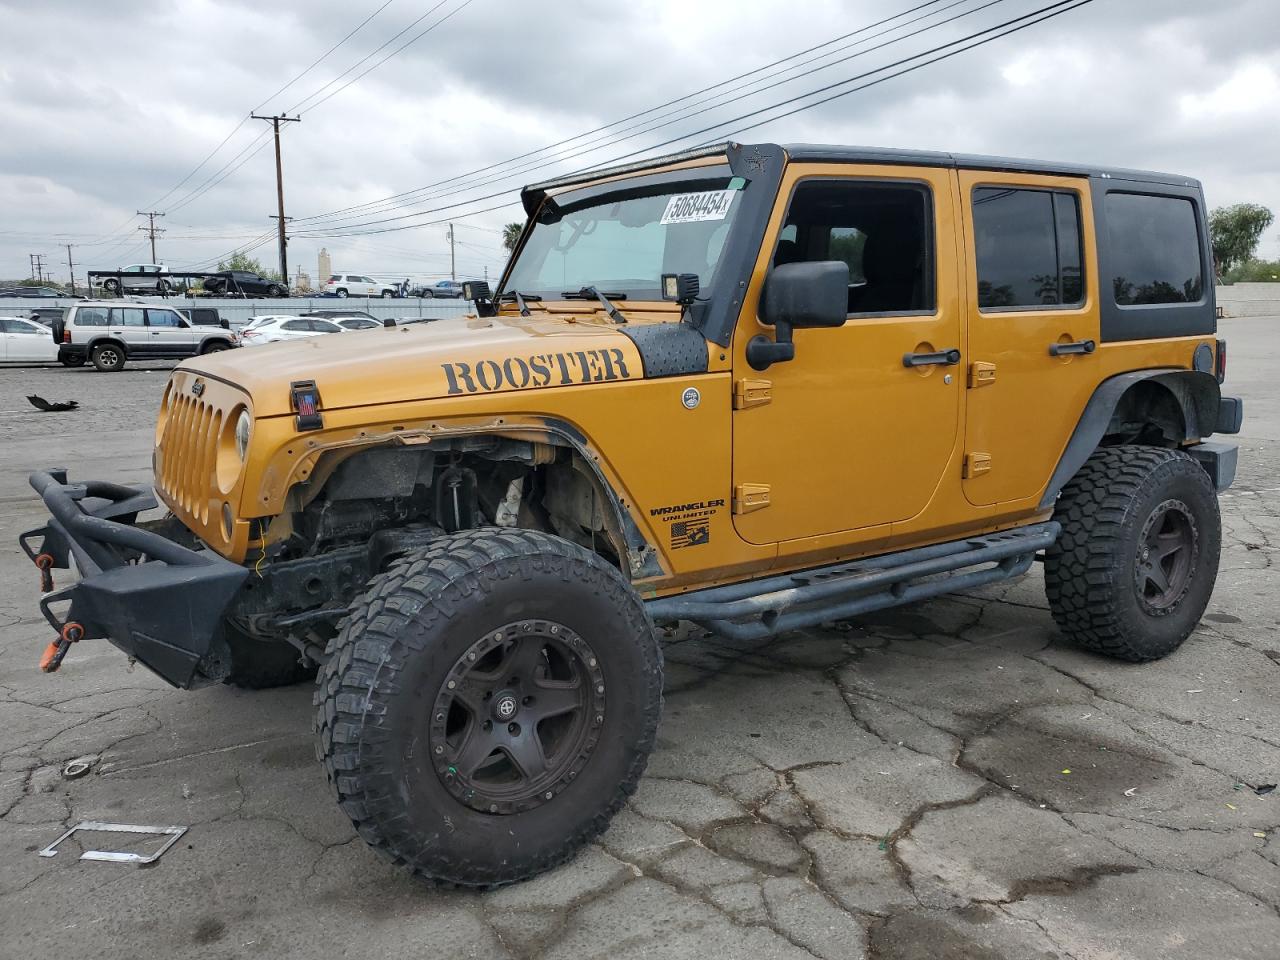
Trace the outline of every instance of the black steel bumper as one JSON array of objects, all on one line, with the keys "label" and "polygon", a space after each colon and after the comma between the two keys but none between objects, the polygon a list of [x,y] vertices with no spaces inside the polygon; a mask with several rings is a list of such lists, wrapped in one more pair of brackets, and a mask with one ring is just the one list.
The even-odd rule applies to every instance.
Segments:
[{"label": "black steel bumper", "polygon": [[[46,577],[40,609],[59,635],[63,647],[77,639],[105,638],[175,686],[189,687],[221,627],[222,614],[248,575],[248,570],[209,551],[189,549],[155,531],[135,525],[138,514],[157,505],[147,489],[97,481],[69,485],[65,469],[34,472],[29,481],[52,514],[46,526],[20,535],[19,544]],[[52,569],[70,569],[73,561],[81,579],[50,593]],[[69,602],[69,607],[56,614],[52,605]]]}]

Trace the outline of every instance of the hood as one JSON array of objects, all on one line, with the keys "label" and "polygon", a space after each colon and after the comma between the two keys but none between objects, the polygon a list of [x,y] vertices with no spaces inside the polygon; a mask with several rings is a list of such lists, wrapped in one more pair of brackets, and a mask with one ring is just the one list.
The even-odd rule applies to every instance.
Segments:
[{"label": "hood", "polygon": [[295,381],[314,380],[326,410],[437,398],[556,387],[643,378],[643,366],[634,342],[613,326],[594,321],[590,314],[553,314],[528,317],[460,318],[366,331],[352,331],[219,352],[185,361],[180,369],[225,381],[245,390],[253,399],[255,417],[290,415],[290,384]]}]

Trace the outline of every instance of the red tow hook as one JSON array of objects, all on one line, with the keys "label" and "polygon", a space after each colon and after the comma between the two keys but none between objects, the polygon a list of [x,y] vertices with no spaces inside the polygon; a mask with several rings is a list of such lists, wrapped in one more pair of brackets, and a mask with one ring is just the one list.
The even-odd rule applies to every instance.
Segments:
[{"label": "red tow hook", "polygon": [[35,564],[41,572],[41,584],[40,588],[42,593],[47,593],[53,591],[53,585],[52,567],[54,559],[50,554],[42,553],[33,558]]},{"label": "red tow hook", "polygon": [[76,622],[69,622],[62,627],[59,639],[50,643],[43,655],[40,662],[40,669],[49,674],[58,670],[71,644],[80,640],[84,635],[84,628]]}]

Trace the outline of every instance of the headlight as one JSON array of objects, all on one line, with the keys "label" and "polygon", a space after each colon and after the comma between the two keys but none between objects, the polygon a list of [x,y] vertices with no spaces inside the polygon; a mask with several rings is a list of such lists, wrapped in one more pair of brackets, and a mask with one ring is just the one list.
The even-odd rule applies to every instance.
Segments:
[{"label": "headlight", "polygon": [[235,430],[235,440],[237,453],[242,463],[246,460],[252,425],[252,420],[247,410],[242,410],[238,419]]}]

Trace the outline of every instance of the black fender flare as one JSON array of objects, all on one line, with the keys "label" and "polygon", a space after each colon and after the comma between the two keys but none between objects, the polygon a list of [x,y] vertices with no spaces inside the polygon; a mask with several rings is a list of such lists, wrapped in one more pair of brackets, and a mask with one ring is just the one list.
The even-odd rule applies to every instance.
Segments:
[{"label": "black fender flare", "polygon": [[1217,423],[1221,393],[1216,377],[1208,373],[1182,368],[1156,368],[1124,373],[1105,379],[1095,390],[1085,407],[1039,504],[1041,510],[1051,508],[1062,489],[1100,444],[1123,397],[1140,382],[1157,384],[1172,397],[1182,412],[1183,425],[1181,441],[1203,439],[1213,434]]}]

